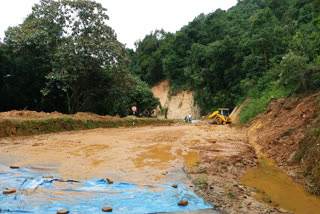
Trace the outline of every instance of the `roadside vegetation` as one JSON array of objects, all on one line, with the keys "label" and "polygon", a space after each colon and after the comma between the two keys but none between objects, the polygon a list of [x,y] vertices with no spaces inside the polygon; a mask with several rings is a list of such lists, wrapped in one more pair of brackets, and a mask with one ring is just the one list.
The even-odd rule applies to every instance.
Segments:
[{"label": "roadside vegetation", "polygon": [[175,33],[169,33],[162,30],[156,30],[148,35],[142,40],[136,42],[136,50],[127,49],[117,40],[115,31],[108,26],[108,16],[101,4],[89,0],[81,1],[64,0],[54,1],[43,0],[35,6],[30,14],[21,25],[9,28],[3,41],[0,45],[0,111],[16,110],[57,111],[64,113],[89,112],[100,114],[127,116],[130,112],[130,106],[137,105],[140,116],[151,116],[159,101],[154,97],[149,88],[163,79],[169,79],[172,89],[172,94],[182,90],[195,90],[195,100],[204,115],[220,107],[233,108],[247,97],[252,98],[249,104],[241,111],[241,123],[245,123],[259,113],[263,112],[271,99],[319,89],[320,81],[320,0],[239,0],[237,5],[225,11],[219,9],[209,14],[201,14]]},{"label": "roadside vegetation", "polygon": [[320,0],[240,0],[238,4],[227,11],[217,10],[208,14],[201,14],[188,24],[175,33],[168,33],[162,30],[157,30],[148,35],[141,41],[136,42],[136,51],[129,51],[131,60],[129,67],[131,72],[137,75],[151,86],[165,78],[170,81],[173,94],[178,91],[189,89],[195,91],[195,101],[202,109],[203,115],[220,107],[227,107],[232,108],[239,104],[247,97],[252,97],[251,101],[241,112],[241,123],[245,123],[259,113],[264,111],[271,99],[275,99],[309,91],[319,90],[320,80],[320,16]]},{"label": "roadside vegetation", "polygon": [[0,137],[17,136],[23,136],[40,134],[51,133],[66,131],[71,131],[91,129],[100,128],[106,128],[129,127],[151,125],[167,125],[175,123],[177,121],[171,120],[151,118],[134,118],[130,117],[113,119],[98,120],[86,119],[78,119],[70,117],[54,117],[52,118],[37,119],[23,120],[0,120]]},{"label": "roadside vegetation", "polygon": [[128,60],[125,47],[117,40],[116,33],[108,25],[109,18],[101,4],[88,0],[81,1],[65,0],[54,1],[42,0],[34,6],[30,14],[22,24],[8,28],[3,43],[0,43],[0,111],[19,110],[32,110],[50,112],[55,111],[72,114],[78,112],[91,112],[102,115],[116,115],[125,116],[129,114],[131,106],[136,105],[140,116],[150,116],[153,110],[159,104],[159,100],[154,97],[147,84],[127,71]]}]

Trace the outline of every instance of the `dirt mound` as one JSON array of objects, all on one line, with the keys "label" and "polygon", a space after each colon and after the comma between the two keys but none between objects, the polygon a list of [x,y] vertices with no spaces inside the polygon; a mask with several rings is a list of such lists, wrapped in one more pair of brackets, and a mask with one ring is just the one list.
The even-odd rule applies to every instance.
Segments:
[{"label": "dirt mound", "polygon": [[190,91],[183,91],[179,92],[175,95],[171,95],[170,83],[166,80],[164,80],[155,86],[151,89],[153,92],[155,97],[159,98],[162,107],[164,112],[161,113],[160,109],[158,108],[157,112],[158,112],[157,116],[161,118],[161,117],[165,117],[165,113],[168,119],[182,119],[190,113],[192,114],[192,118],[195,119],[200,119],[200,107],[194,103],[194,92]]},{"label": "dirt mound", "polygon": [[11,110],[13,111],[4,112],[0,112],[0,120],[6,120],[4,119],[11,120],[20,120],[41,119],[47,118],[66,117],[71,117],[75,119],[84,119],[88,120],[89,119],[93,120],[110,119],[118,119],[119,117],[104,116],[98,115],[93,113],[79,112],[75,114],[64,114],[57,112],[53,112],[49,113],[43,112],[29,111],[25,110],[23,111]]},{"label": "dirt mound", "polygon": [[4,112],[0,112],[0,119],[11,119],[20,120],[37,119],[54,117],[60,117],[64,116],[64,115],[58,112],[47,113],[45,112],[27,111],[27,110],[22,111],[12,110],[13,111]]},{"label": "dirt mound", "polygon": [[296,154],[299,148],[299,143],[303,138],[305,134],[305,130],[318,115],[319,103],[318,96],[319,98],[320,93],[309,96],[301,96],[284,99],[275,100],[269,104],[266,112],[260,114],[254,119],[247,124],[247,135],[255,137],[257,143],[262,146],[261,151],[276,162],[276,165],[280,167],[299,181],[297,175],[297,170],[299,170],[296,159]]}]

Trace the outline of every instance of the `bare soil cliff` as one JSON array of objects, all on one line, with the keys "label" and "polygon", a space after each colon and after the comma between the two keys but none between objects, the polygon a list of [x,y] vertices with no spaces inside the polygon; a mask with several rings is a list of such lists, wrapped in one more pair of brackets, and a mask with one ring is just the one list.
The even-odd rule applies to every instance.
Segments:
[{"label": "bare soil cliff", "polygon": [[[311,185],[306,176],[308,171],[312,171],[312,169],[305,171],[305,165],[303,158],[306,160],[311,160],[306,155],[306,153],[312,154],[312,152],[301,152],[301,150],[311,143],[313,145],[319,135],[315,133],[316,137],[306,138],[309,132],[313,132],[317,132],[316,121],[319,115],[319,93],[308,96],[301,96],[284,99],[284,98],[272,101],[265,112],[260,114],[246,125],[247,135],[255,137],[257,143],[262,146],[261,152],[262,152],[275,161],[276,165],[281,168],[294,178],[297,181],[306,185],[307,187]],[[316,160],[320,162],[320,157]],[[311,162],[315,164],[314,159]],[[316,147],[314,151],[318,151]],[[309,139],[308,143],[305,141]]]},{"label": "bare soil cliff", "polygon": [[171,95],[170,83],[166,79],[155,86],[151,89],[153,92],[155,97],[159,98],[161,104],[162,110],[158,107],[157,113],[157,117],[161,118],[166,116],[169,119],[182,119],[190,113],[192,114],[192,119],[200,119],[200,107],[194,103],[194,93],[191,91],[181,91],[175,95]]}]

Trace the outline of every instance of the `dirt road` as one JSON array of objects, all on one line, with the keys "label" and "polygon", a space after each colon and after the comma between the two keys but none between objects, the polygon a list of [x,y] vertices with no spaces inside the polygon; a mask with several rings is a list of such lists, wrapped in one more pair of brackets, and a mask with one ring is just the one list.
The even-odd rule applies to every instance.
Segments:
[{"label": "dirt road", "polygon": [[[181,167],[185,164],[189,169],[198,169],[197,163],[199,160],[199,152],[208,159],[217,156],[228,156],[238,154],[244,146],[246,139],[242,134],[236,139],[230,139],[234,134],[232,129],[225,127],[216,127],[212,133],[210,126],[180,125],[175,126],[163,127],[124,128],[106,129],[98,129],[86,131],[66,132],[54,134],[48,134],[31,137],[21,137],[1,139],[0,151],[4,157],[10,155],[9,161],[13,164],[26,167],[55,171],[64,178],[77,179],[81,180],[111,176],[120,181],[142,183],[167,182],[163,174],[172,168]],[[217,143],[217,139],[222,137],[222,130],[225,140]],[[238,141],[233,145],[228,145],[229,140]],[[215,152],[210,157],[206,154],[213,150],[215,148]]]},{"label": "dirt road", "polygon": [[[227,126],[215,126],[204,123],[197,124],[179,124],[168,126],[155,126],[128,128],[117,128],[67,132],[26,137],[0,138],[0,164],[21,166],[31,168],[58,175],[65,179],[74,179],[79,180],[99,178],[109,178],[117,182],[129,182],[143,184],[154,184],[172,182],[178,180],[192,189],[215,207],[220,207],[222,211],[230,213],[246,213],[272,210],[271,208],[254,200],[251,196],[250,190],[241,186],[238,182],[239,177],[244,173],[245,169],[255,166],[256,162],[254,148],[248,143],[247,136],[241,130]],[[250,206],[245,208],[241,205],[245,200]]]}]

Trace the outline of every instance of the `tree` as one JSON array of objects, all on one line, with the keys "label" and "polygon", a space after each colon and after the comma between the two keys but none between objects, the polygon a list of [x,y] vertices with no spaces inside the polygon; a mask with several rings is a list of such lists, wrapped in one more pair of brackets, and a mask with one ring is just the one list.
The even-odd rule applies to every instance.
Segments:
[{"label": "tree", "polygon": [[294,88],[294,92],[301,90],[302,87],[304,91],[306,91],[312,87],[318,87],[319,85],[320,76],[319,75],[320,67],[313,63],[309,63],[308,64],[309,60],[306,56],[301,56],[291,51],[289,53],[284,56],[282,61],[280,65],[281,65],[282,69],[283,69],[280,77],[282,82],[287,85]]},{"label": "tree", "polygon": [[142,41],[138,41],[135,43],[136,47],[136,53],[130,55],[131,63],[129,67],[131,72],[139,76],[141,80],[146,81],[149,85],[153,85],[160,81],[164,78],[162,62],[162,51],[160,48],[166,36],[166,32],[162,30],[157,30],[145,36],[145,37]]},{"label": "tree", "polygon": [[276,52],[281,52],[281,49],[284,45],[282,43],[283,33],[284,35],[283,29],[279,26],[279,22],[270,9],[267,7],[263,9],[258,11],[256,15],[252,16],[250,19],[251,23],[249,32],[251,37],[250,45],[252,48],[252,50],[255,55],[262,54],[264,57],[265,69],[265,73],[268,69],[269,60],[273,55],[273,53],[277,50],[275,49],[280,49]]},{"label": "tree", "polygon": [[100,90],[104,87],[103,83],[96,85],[97,78],[106,79],[101,77],[106,75],[111,76],[115,74],[125,77],[127,74],[119,72],[126,68],[127,60],[124,47],[117,39],[114,31],[105,23],[108,19],[105,8],[100,4],[93,1],[85,0],[58,0],[54,1],[48,0],[41,0],[40,4],[36,4],[33,8],[32,13],[21,26],[9,29],[6,35],[5,42],[16,52],[25,51],[24,47],[31,45],[36,49],[40,49],[46,53],[50,69],[46,74],[46,85],[42,90],[43,95],[48,96],[53,93],[63,93],[66,98],[68,111],[69,113],[73,113],[83,109],[95,92]]},{"label": "tree", "polygon": [[130,95],[130,104],[132,105],[136,105],[138,109],[138,114],[139,114],[145,117],[151,117],[154,112],[154,111],[160,103],[159,99],[154,97],[153,93],[149,88],[147,84],[139,79],[136,79],[136,83],[135,88]]},{"label": "tree", "polygon": [[[174,34],[167,36],[161,43],[157,43],[149,37],[140,43],[151,44],[147,47],[158,47],[150,54],[141,54],[140,49],[132,53],[139,64],[135,64],[134,70],[140,72],[142,78],[151,78],[146,71],[162,65],[163,76],[169,80],[173,94],[181,90],[193,90],[195,94],[195,100],[205,112],[215,107],[228,106],[232,108],[245,96],[252,96],[258,99],[261,96],[270,97],[269,94],[275,94],[283,96],[290,94],[298,84],[301,89],[314,89],[320,81],[320,75],[317,69],[316,60],[320,61],[320,38],[319,29],[316,24],[318,23],[320,0],[240,0],[238,4],[227,11],[217,10],[206,15],[201,14]],[[153,53],[161,53],[155,59]]]}]

